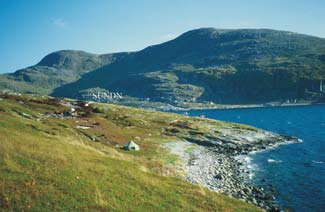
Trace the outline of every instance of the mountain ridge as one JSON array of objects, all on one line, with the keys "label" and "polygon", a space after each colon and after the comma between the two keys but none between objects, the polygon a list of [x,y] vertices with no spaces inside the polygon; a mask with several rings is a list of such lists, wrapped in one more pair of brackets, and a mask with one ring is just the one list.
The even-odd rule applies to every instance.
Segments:
[{"label": "mountain ridge", "polygon": [[144,98],[156,102],[161,102],[184,107],[184,102],[192,103],[213,102],[217,104],[239,104],[262,103],[292,99],[316,101],[322,97],[321,80],[325,79],[325,39],[317,37],[286,31],[267,29],[227,29],[201,28],[186,32],[174,39],[163,43],[149,46],[137,52],[105,54],[112,58],[106,63],[97,64],[96,68],[82,73],[79,77],[52,88],[48,93],[55,96],[84,99],[84,93],[91,92],[95,90],[122,92],[128,97],[140,100]]},{"label": "mountain ridge", "polygon": [[60,50],[51,53],[42,58],[37,64],[23,69],[20,69],[14,72],[0,75],[0,87],[18,92],[29,93],[50,94],[55,88],[75,81],[80,78],[83,74],[96,69],[130,53],[124,53],[126,52],[107,54],[94,54],[83,51],[71,50]]}]

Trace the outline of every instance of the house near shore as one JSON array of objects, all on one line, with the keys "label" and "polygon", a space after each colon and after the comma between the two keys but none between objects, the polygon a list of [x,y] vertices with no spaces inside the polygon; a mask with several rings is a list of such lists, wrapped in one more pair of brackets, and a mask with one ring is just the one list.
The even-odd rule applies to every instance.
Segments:
[{"label": "house near shore", "polygon": [[125,150],[134,151],[139,151],[140,150],[140,146],[132,141],[129,141],[124,147]]}]

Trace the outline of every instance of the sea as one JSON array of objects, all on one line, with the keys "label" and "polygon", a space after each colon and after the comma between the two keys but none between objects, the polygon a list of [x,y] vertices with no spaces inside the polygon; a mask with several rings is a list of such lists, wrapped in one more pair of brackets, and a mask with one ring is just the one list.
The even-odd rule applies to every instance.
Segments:
[{"label": "sea", "polygon": [[251,125],[263,129],[281,134],[298,137],[304,142],[278,146],[268,150],[247,155],[253,169],[253,182],[259,186],[267,187],[272,185],[272,189],[274,190],[277,204],[290,211],[305,212],[325,212],[325,105],[314,105],[312,106],[273,107],[255,108],[213,110],[195,110],[187,112],[191,116],[199,116],[203,115],[208,118]]}]

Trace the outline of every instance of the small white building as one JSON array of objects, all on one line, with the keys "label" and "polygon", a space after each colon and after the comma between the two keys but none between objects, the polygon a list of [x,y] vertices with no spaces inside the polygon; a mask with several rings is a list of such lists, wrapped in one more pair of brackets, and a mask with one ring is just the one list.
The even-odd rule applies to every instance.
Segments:
[{"label": "small white building", "polygon": [[140,150],[140,146],[132,141],[129,141],[124,147],[125,150],[135,151],[139,151]]}]

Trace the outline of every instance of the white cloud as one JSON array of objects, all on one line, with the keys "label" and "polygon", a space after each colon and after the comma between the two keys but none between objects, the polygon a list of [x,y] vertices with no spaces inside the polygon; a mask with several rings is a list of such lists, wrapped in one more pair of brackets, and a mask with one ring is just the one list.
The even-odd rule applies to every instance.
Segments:
[{"label": "white cloud", "polygon": [[60,28],[65,28],[66,27],[66,23],[63,19],[57,18],[58,19],[53,19],[52,22],[53,25]]}]

